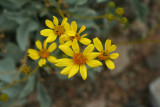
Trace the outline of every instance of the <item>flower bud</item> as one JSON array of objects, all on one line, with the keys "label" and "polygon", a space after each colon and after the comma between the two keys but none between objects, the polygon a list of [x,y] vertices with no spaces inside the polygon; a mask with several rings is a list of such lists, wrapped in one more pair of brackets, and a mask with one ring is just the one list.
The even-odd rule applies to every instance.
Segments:
[{"label": "flower bud", "polygon": [[112,1],[108,3],[109,8],[115,8],[115,3]]},{"label": "flower bud", "polygon": [[124,8],[120,7],[119,6],[116,10],[116,14],[120,16],[122,16],[124,13]]},{"label": "flower bud", "polygon": [[4,93],[0,95],[0,100],[4,102],[7,102],[8,100],[8,95]]},{"label": "flower bud", "polygon": [[120,20],[121,23],[126,24],[128,21],[126,17],[122,17]]},{"label": "flower bud", "polygon": [[109,21],[113,21],[115,18],[113,14],[110,13],[106,15],[107,20]]}]

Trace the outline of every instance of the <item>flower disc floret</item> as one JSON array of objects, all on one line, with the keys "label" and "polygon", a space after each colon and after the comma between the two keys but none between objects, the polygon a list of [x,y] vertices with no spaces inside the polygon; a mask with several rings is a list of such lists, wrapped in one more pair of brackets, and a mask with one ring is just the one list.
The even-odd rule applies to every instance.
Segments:
[{"label": "flower disc floret", "polygon": [[74,41],[73,40],[75,39],[80,40],[81,36],[80,38],[80,34],[76,33],[75,36],[70,36],[70,40]]},{"label": "flower disc floret", "polygon": [[43,49],[39,51],[39,54],[41,58],[48,58],[49,56],[49,51],[47,49]]},{"label": "flower disc floret", "polygon": [[100,53],[102,53],[97,57],[101,60],[107,60],[109,57],[109,53],[105,51],[101,51]]},{"label": "flower disc floret", "polygon": [[58,36],[62,36],[60,35],[64,34],[65,30],[63,26],[59,25],[55,26],[54,33]]},{"label": "flower disc floret", "polygon": [[82,65],[86,63],[87,58],[84,56],[82,55],[84,54],[78,53],[73,56],[73,61],[75,64]]}]

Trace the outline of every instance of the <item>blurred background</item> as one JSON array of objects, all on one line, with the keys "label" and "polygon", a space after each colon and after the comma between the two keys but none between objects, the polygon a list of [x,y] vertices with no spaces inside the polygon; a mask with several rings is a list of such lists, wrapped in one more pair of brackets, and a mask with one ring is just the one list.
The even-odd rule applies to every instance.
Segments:
[{"label": "blurred background", "polygon": [[[115,63],[116,69],[111,71],[105,66],[88,70],[88,77],[84,82],[79,74],[68,80],[66,76],[60,75],[60,69],[49,63],[45,66],[39,69],[38,71],[23,82],[2,91],[2,93],[8,94],[9,98],[8,102],[4,102],[0,101],[0,107],[160,107],[160,78],[159,80],[160,72],[160,36],[159,38],[160,30],[160,0],[58,0],[0,0],[0,88],[12,83],[17,80],[26,76],[21,70],[25,63],[30,66],[32,71],[37,66],[37,62],[30,59],[27,55],[27,48],[35,48],[35,41],[38,40],[44,41],[45,37],[40,36],[40,30],[48,27],[44,24],[46,19],[53,20],[53,16],[56,16],[61,21],[62,19],[58,11],[63,11],[64,16],[68,17],[68,22],[76,21],[79,29],[83,25],[85,25],[87,29],[85,31],[90,39],[97,37],[104,43],[107,38],[112,39],[112,44],[116,44],[117,48],[116,52],[120,54],[119,58],[114,61]],[[110,21],[106,18],[107,13],[112,13],[114,16],[116,7],[123,7],[125,11],[124,17],[128,18],[128,23],[124,24],[117,20]],[[112,1],[116,4],[115,8],[109,9],[108,3]],[[62,53],[58,55],[56,54],[61,52],[57,49],[53,54],[60,58],[64,56]],[[103,17],[96,17],[101,16]]]}]

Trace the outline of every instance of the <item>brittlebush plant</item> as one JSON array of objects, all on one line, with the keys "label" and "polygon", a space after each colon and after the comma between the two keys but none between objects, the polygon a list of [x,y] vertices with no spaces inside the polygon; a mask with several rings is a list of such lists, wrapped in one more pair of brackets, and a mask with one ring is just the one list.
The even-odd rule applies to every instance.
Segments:
[{"label": "brittlebush plant", "polygon": [[[31,59],[35,60],[40,59],[38,63],[40,67],[44,66],[46,63],[46,59],[50,62],[55,64],[55,66],[60,67],[65,67],[61,72],[62,75],[68,75],[68,78],[72,77],[80,71],[83,80],[86,80],[87,76],[87,69],[86,65],[90,67],[98,67],[104,65],[100,62],[104,60],[107,67],[112,70],[116,67],[115,66],[112,60],[116,59],[119,55],[120,54],[116,53],[109,54],[116,49],[116,45],[111,45],[111,40],[107,39],[105,43],[105,48],[103,51],[103,47],[101,42],[98,38],[94,38],[93,40],[93,44],[91,44],[92,41],[86,37],[88,35],[86,34],[81,35],[81,33],[87,28],[83,25],[78,32],[77,28],[77,24],[76,21],[71,21],[71,25],[67,22],[67,18],[63,18],[62,22],[60,25],[58,20],[57,17],[53,16],[53,22],[47,19],[45,22],[46,24],[50,29],[45,29],[40,31],[41,36],[47,36],[47,38],[44,42],[42,48],[42,44],[38,39],[35,44],[39,50],[40,51],[38,51],[34,49],[28,49],[28,55]],[[50,53],[54,51],[56,49],[57,45],[54,41],[57,39],[57,35],[59,38],[59,43],[60,45],[58,46],[60,50],[70,57],[71,58],[61,58],[59,59],[55,57],[50,55]],[[83,52],[80,51],[79,42],[86,46],[86,47]],[[47,43],[51,43],[51,45],[50,45],[47,50]],[[93,52],[95,47],[99,52]]]}]

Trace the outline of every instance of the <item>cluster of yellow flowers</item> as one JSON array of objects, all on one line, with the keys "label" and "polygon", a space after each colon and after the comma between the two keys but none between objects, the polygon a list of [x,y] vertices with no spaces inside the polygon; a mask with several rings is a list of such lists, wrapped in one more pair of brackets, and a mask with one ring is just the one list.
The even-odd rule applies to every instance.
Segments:
[{"label": "cluster of yellow flowers", "polygon": [[[87,77],[87,71],[86,64],[90,67],[98,67],[102,65],[101,61],[104,60],[108,68],[112,70],[116,67],[112,61],[112,60],[118,58],[119,54],[117,53],[110,53],[112,52],[116,49],[116,45],[111,45],[111,40],[107,39],[105,43],[105,49],[103,49],[103,46],[101,42],[97,37],[93,39],[93,44],[90,43],[92,42],[90,39],[86,38],[87,34],[85,34],[81,35],[81,33],[87,28],[83,25],[78,32],[77,30],[77,23],[74,21],[71,22],[71,26],[67,21],[67,17],[63,19],[61,24],[59,24],[59,20],[54,16],[53,17],[53,22],[49,20],[44,21],[49,28],[50,29],[44,29],[40,31],[40,35],[47,37],[45,41],[43,42],[43,46],[42,48],[42,44],[38,39],[35,43],[37,47],[40,51],[38,51],[34,49],[28,49],[28,55],[31,59],[36,60],[40,58],[41,58],[38,63],[40,67],[46,64],[46,59],[50,62],[55,64],[58,67],[65,67],[61,72],[62,75],[68,75],[68,79],[69,78],[73,76],[80,71],[80,73],[84,81]],[[57,39],[57,35],[59,38],[59,49],[71,58],[66,58],[58,59],[55,57],[50,55],[51,51],[52,53],[57,47],[57,45],[54,41]],[[85,45],[86,45],[86,47],[83,51],[83,52],[80,51],[79,42],[80,42]],[[100,52],[93,52],[94,48],[94,47]],[[51,45],[47,48],[47,43],[51,43]]]}]

